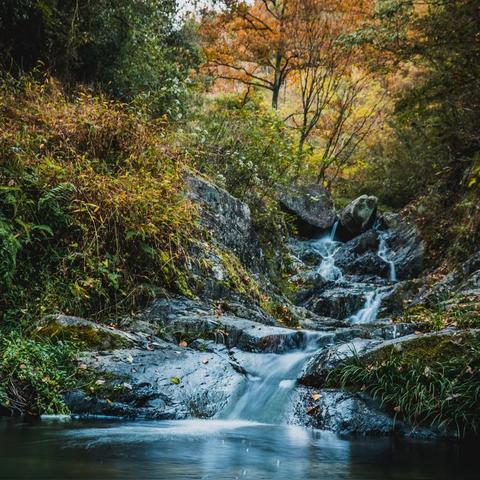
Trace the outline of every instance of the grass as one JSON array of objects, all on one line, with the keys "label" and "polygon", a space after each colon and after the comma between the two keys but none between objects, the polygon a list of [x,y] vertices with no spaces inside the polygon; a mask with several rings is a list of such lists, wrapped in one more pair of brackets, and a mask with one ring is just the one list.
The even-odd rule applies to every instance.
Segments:
[{"label": "grass", "polygon": [[420,348],[407,351],[397,351],[393,349],[382,358],[355,358],[338,367],[331,375],[328,380],[331,385],[357,390],[367,391],[400,419],[405,420],[414,426],[426,426],[433,427],[447,433],[455,431],[458,436],[463,437],[478,434],[480,427],[480,346],[477,341],[448,339],[429,346],[424,342]]}]

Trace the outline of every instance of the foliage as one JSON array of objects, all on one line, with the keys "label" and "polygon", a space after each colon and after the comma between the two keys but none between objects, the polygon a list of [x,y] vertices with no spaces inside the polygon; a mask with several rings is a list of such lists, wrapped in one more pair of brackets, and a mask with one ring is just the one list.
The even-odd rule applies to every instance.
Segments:
[{"label": "foliage", "polygon": [[452,327],[464,329],[467,328],[476,328],[480,327],[480,304],[477,297],[465,297],[458,300],[454,298],[449,301],[443,302],[431,307],[421,306],[410,307],[402,316],[402,321],[410,323],[418,323],[430,330],[438,331],[448,327]]},{"label": "foliage", "polygon": [[2,354],[0,358],[0,406],[17,415],[25,415],[36,416],[44,413],[49,414],[61,414],[69,412],[63,401],[63,394],[75,385],[74,377],[76,370],[74,358],[77,350],[72,344],[59,342],[55,344],[43,343],[14,334],[0,337],[0,350]]},{"label": "foliage", "polygon": [[421,351],[415,354],[397,352],[393,349],[385,359],[372,361],[356,358],[342,365],[335,373],[336,380],[329,381],[338,382],[344,387],[366,390],[378,399],[394,413],[414,426],[424,425],[447,430],[455,429],[460,436],[466,436],[478,433],[480,426],[480,348],[477,342],[454,345],[449,343],[445,346],[446,352],[436,358]]},{"label": "foliage", "polygon": [[13,71],[28,72],[40,62],[52,73],[64,80],[96,83],[121,99],[142,101],[142,107],[155,116],[167,115],[176,118],[184,112],[189,88],[190,69],[199,64],[199,53],[194,44],[194,24],[177,22],[178,8],[176,0],[99,0],[95,1],[61,0],[5,0],[0,7],[0,64]]},{"label": "foliage", "polygon": [[10,79],[2,84],[0,92],[0,158],[0,203],[2,215],[0,219],[0,256],[2,260],[0,283],[0,307],[4,320],[19,319],[28,313],[32,317],[57,311],[78,315],[99,315],[131,310],[161,287],[186,292],[186,251],[195,223],[195,211],[184,196],[183,163],[168,146],[167,133],[153,124],[146,122],[120,104],[78,90],[74,97],[67,96],[53,79],[38,84],[26,76],[19,83]]},{"label": "foliage", "polygon": [[230,193],[248,204],[252,212],[253,220],[268,249],[273,249],[283,244],[284,230],[284,220],[275,200],[275,195],[279,186],[293,180],[295,173],[296,151],[295,142],[282,121],[255,97],[243,98],[238,96],[230,95],[212,101],[192,124],[186,134],[187,154],[200,171],[205,173],[227,189]]}]

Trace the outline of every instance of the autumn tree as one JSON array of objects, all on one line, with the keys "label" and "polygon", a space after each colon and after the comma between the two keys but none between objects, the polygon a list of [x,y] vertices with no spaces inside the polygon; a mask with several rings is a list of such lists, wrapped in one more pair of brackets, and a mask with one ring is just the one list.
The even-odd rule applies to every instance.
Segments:
[{"label": "autumn tree", "polygon": [[204,42],[208,68],[214,77],[239,82],[250,87],[257,87],[271,91],[273,109],[278,109],[280,92],[288,77],[296,67],[296,53],[293,47],[294,30],[294,7],[296,0],[257,0],[252,4],[231,0],[225,2],[225,10],[220,14],[214,11],[205,12],[203,23]]}]

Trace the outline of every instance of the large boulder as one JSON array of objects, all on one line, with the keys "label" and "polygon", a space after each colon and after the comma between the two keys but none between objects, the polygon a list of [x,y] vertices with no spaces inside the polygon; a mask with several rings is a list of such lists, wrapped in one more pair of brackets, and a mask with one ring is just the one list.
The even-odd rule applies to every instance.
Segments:
[{"label": "large boulder", "polygon": [[328,191],[319,185],[315,185],[299,186],[293,187],[278,194],[278,200],[283,209],[297,217],[299,232],[305,236],[309,236],[332,228],[336,220],[336,214],[333,201]]},{"label": "large boulder", "polygon": [[340,223],[338,233],[342,239],[346,240],[354,238],[364,232],[372,226],[376,218],[378,204],[378,200],[375,196],[362,195],[345,207],[340,214]]},{"label": "large boulder", "polygon": [[389,252],[389,259],[394,262],[398,279],[403,280],[414,278],[422,272],[425,249],[425,242],[421,239],[417,227],[412,223],[408,221],[399,214],[393,213],[385,213],[380,219],[381,226],[386,229],[384,235]]},{"label": "large boulder", "polygon": [[213,241],[222,248],[231,252],[239,258],[244,266],[254,273],[265,271],[265,258],[256,233],[253,226],[250,209],[246,204],[210,182],[198,176],[191,176],[187,177],[188,193],[189,198],[199,207],[202,225],[211,235]]}]

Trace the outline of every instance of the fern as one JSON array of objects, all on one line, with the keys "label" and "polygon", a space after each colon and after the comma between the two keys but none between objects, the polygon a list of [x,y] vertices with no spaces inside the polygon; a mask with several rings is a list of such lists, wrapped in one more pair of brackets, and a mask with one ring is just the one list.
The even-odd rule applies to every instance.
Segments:
[{"label": "fern", "polygon": [[41,196],[38,202],[38,212],[42,215],[42,219],[52,226],[60,228],[69,225],[71,222],[71,217],[68,211],[68,205],[75,188],[73,184],[69,183],[61,183],[47,191]]}]

